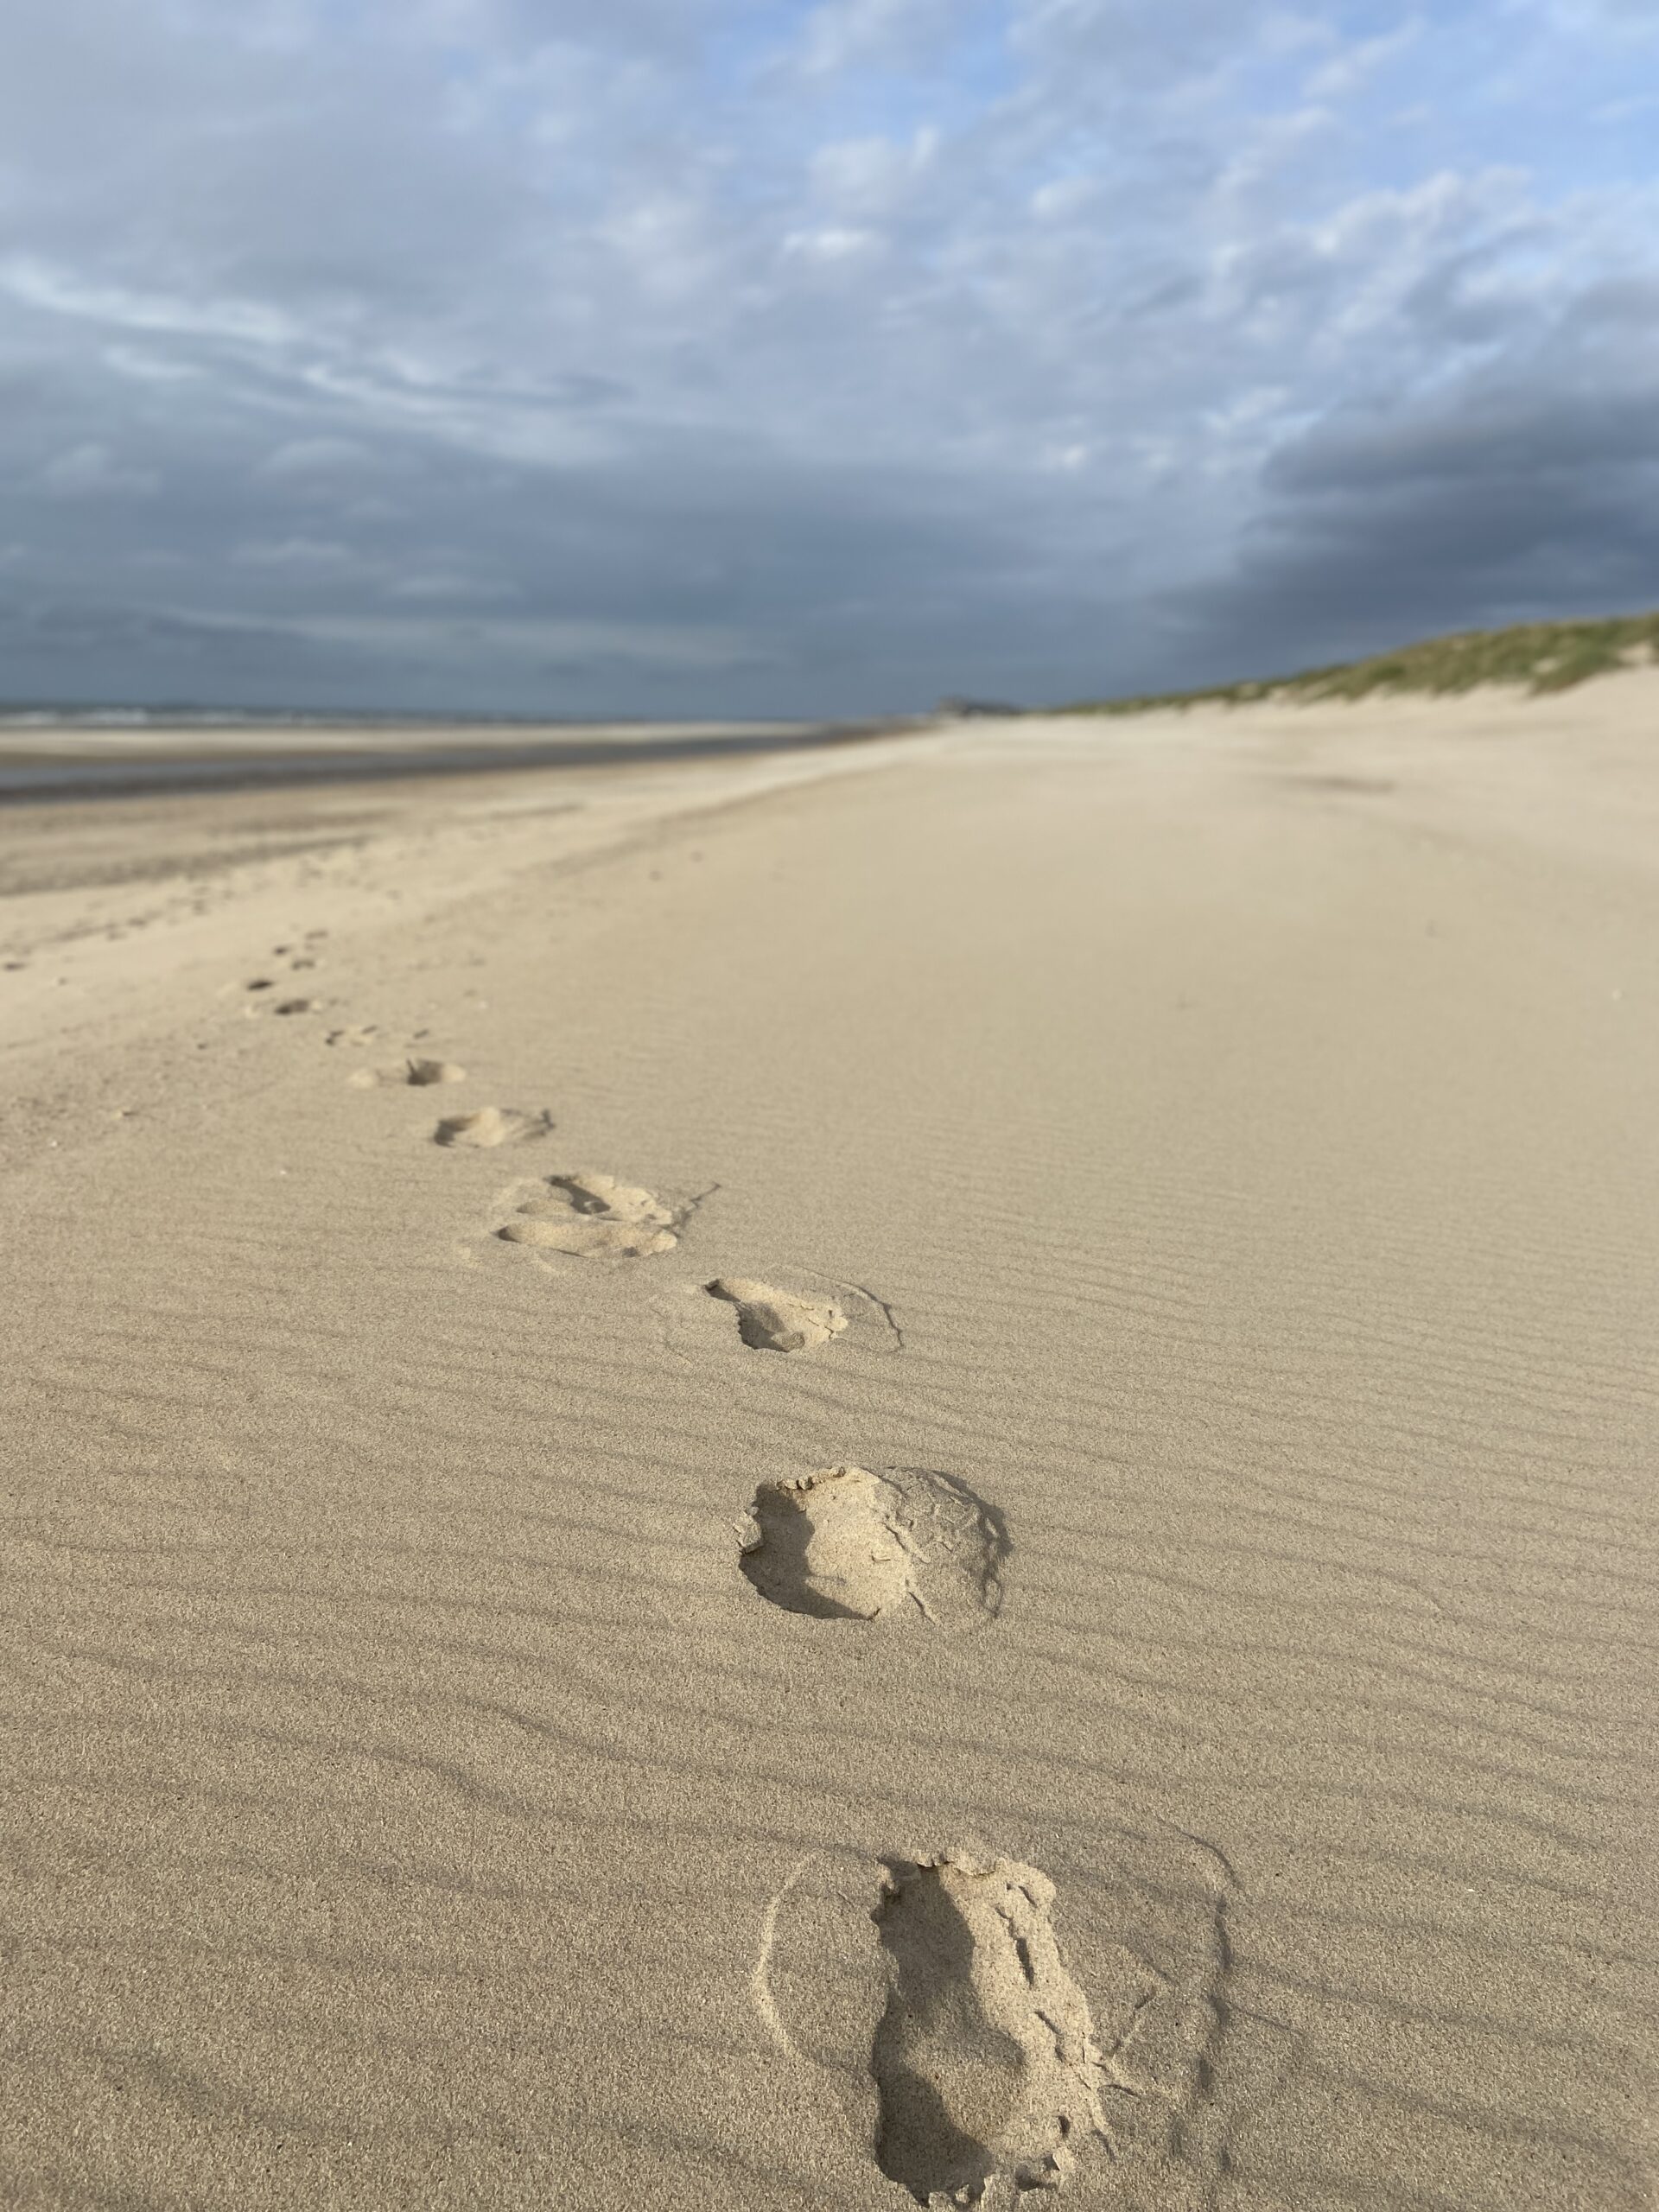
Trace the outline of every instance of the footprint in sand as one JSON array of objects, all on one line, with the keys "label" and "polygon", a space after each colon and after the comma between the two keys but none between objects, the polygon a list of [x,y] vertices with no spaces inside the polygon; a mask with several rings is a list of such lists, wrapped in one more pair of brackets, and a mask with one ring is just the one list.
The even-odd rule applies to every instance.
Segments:
[{"label": "footprint in sand", "polygon": [[378,1033],[378,1025],[367,1024],[338,1028],[328,1033],[324,1040],[329,1047],[342,1047],[347,1049],[365,1049],[372,1044]]},{"label": "footprint in sand", "polygon": [[823,1344],[848,1329],[849,1317],[840,1303],[803,1297],[756,1281],[721,1277],[703,1286],[709,1295],[735,1306],[739,1332],[744,1344],[753,1349],[789,1353]]},{"label": "footprint in sand", "polygon": [[868,1619],[912,1609],[937,1626],[953,1629],[977,1625],[1001,1608],[1003,1567],[1011,1548],[1001,1516],[955,1478],[931,1470],[887,1469],[877,1473],[858,1465],[844,1465],[761,1484],[740,1531],[741,1570],[760,1594],[784,1610],[822,1618]]},{"label": "footprint in sand", "polygon": [[1068,2176],[1082,2143],[1105,2131],[1100,2100],[1103,2071],[1088,2005],[1062,1959],[1051,1923],[1054,1887],[1036,1868],[1002,1859],[982,1862],[950,1850],[929,1862],[889,1861],[886,1891],[874,1914],[887,1971],[887,2006],[874,2036],[870,2064],[880,2108],[875,2154],[883,2172],[925,2204],[941,2196],[954,2204],[977,2204],[992,2182],[1005,2181],[1017,2192],[1058,2188]]},{"label": "footprint in sand", "polygon": [[381,1067],[358,1069],[346,1079],[350,1087],[362,1089],[391,1086],[426,1086],[458,1083],[467,1080],[467,1071],[455,1064],[432,1058],[414,1058]]},{"label": "footprint in sand", "polygon": [[537,1114],[490,1106],[466,1114],[440,1119],[434,1132],[434,1142],[448,1148],[491,1148],[537,1139],[548,1134],[554,1126],[552,1116],[545,1111]]},{"label": "footprint in sand", "polygon": [[728,1348],[730,1356],[746,1363],[750,1351],[811,1355],[838,1345],[857,1356],[888,1357],[905,1350],[905,1334],[892,1307],[870,1290],[849,1281],[791,1268],[782,1283],[728,1276],[677,1282],[660,1302],[669,1341],[682,1357],[700,1362]]},{"label": "footprint in sand", "polygon": [[[270,1010],[279,1015],[292,1015],[318,1011],[320,1001],[309,997],[295,997],[274,1002]],[[261,976],[248,981],[244,988],[250,995],[257,998],[276,988],[276,978]]]},{"label": "footprint in sand", "polygon": [[515,1217],[498,1229],[495,1235],[507,1242],[586,1258],[650,1256],[674,1248],[683,1217],[645,1189],[620,1183],[613,1175],[595,1173],[550,1177],[537,1195],[517,1206]]},{"label": "footprint in sand", "polygon": [[830,1843],[798,1859],[764,1907],[750,1990],[761,2028],[800,2071],[803,2166],[823,2179],[823,2202],[862,2202],[873,2164],[922,2203],[1011,2208],[1044,2202],[1100,2136],[1102,2191],[1086,2202],[1190,2207],[1224,2196],[1231,2144],[1240,2120],[1272,2101],[1289,2068],[1296,2042],[1287,2031],[1231,2002],[1228,1914],[1236,1884],[1212,1845],[1154,1820],[1144,1832],[1116,1820],[1086,1838],[1074,1824],[1068,1834],[1064,1958],[1057,1947],[1052,1890],[1035,1868],[976,1844],[904,1850],[876,1862]]},{"label": "footprint in sand", "polygon": [[322,964],[316,946],[329,935],[326,930],[308,931],[302,943],[285,942],[271,946],[272,957],[284,960],[290,971],[313,969]]}]

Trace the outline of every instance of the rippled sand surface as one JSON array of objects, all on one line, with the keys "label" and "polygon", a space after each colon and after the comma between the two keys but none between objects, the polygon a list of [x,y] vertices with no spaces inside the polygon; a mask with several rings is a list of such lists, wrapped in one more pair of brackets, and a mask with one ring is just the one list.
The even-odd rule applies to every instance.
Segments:
[{"label": "rippled sand surface", "polygon": [[811,2208],[1040,2202],[1149,2212],[1634,2212],[1653,2196],[1659,1112],[1659,677],[1549,701],[974,725],[812,758],[20,809],[0,816],[4,1642],[0,2201],[46,2207]]}]

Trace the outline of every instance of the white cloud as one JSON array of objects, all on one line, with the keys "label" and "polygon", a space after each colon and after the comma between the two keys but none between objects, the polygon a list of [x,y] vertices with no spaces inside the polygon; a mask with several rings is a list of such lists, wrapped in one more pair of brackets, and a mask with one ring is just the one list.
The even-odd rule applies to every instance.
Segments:
[{"label": "white cloud", "polygon": [[877,235],[870,230],[844,226],[826,226],[786,233],[782,244],[785,256],[795,256],[822,262],[839,262],[867,253],[879,244]]},{"label": "white cloud", "polygon": [[223,337],[267,346],[293,344],[302,328],[294,317],[261,303],[226,300],[188,299],[143,292],[122,285],[83,279],[72,271],[24,254],[0,260],[0,289],[23,305],[116,327],[175,337]]},{"label": "white cloud", "polygon": [[1391,31],[1340,48],[1337,53],[1314,70],[1305,86],[1307,99],[1318,104],[1348,99],[1385,68],[1419,43],[1426,29],[1421,18],[1409,18]]},{"label": "white cloud", "polygon": [[950,30],[957,0],[823,0],[808,15],[795,56],[796,66],[808,77],[836,75],[855,67],[911,60]]}]

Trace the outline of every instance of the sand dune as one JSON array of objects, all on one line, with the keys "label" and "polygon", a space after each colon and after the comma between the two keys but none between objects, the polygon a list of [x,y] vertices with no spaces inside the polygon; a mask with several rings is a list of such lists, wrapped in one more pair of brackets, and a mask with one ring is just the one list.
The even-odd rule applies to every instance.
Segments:
[{"label": "sand dune", "polygon": [[1655,2183],[1655,1342],[1659,1339],[1659,677],[1553,700],[976,725],[802,759],[30,809],[0,816],[6,1334],[5,2028],[0,2198],[37,2206],[868,2209],[935,2202],[1319,2212],[1649,2207]]}]

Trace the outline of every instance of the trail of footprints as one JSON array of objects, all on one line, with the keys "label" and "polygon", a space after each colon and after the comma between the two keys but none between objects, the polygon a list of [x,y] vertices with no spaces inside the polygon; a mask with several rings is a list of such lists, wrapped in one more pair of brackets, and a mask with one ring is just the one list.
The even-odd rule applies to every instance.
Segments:
[{"label": "trail of footprints", "polygon": [[[880,2115],[870,2149],[882,2173],[922,2205],[970,2206],[1060,2186],[1085,2143],[1102,2134],[1099,2063],[1088,2002],[1065,1967],[1052,1923],[1054,1887],[1036,1868],[951,1849],[929,1859],[886,1861],[874,1919],[886,1976],[885,2003],[869,2036],[868,2066]],[[737,1567],[760,1599],[783,1612],[823,1623],[915,1619],[949,1633],[985,1625],[1000,1611],[1010,1542],[1000,1512],[942,1471],[841,1465],[762,1480],[739,1524]],[[585,1262],[636,1262],[675,1250],[699,1201],[677,1205],[605,1170],[556,1173],[518,1188],[493,1234],[503,1243]],[[833,1346],[877,1311],[901,1345],[891,1313],[869,1294],[847,1286],[828,1296],[723,1274],[701,1285],[702,1294],[729,1307],[741,1345],[764,1356],[799,1356]],[[556,1127],[549,1112],[490,1105],[440,1117],[430,1140],[446,1151],[493,1150],[544,1140]],[[444,1058],[413,1056],[353,1070],[352,1089],[461,1084],[467,1071]],[[315,998],[276,998],[276,979],[260,976],[245,987],[258,1007],[288,1017],[320,1010]],[[329,1046],[372,1051],[379,1033],[372,1023],[328,1032]],[[293,971],[317,964],[312,944],[276,949]]]}]

